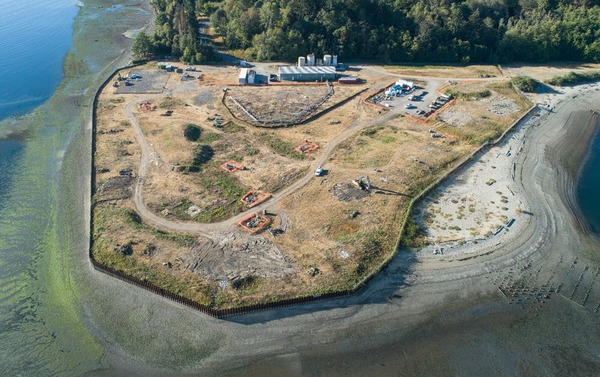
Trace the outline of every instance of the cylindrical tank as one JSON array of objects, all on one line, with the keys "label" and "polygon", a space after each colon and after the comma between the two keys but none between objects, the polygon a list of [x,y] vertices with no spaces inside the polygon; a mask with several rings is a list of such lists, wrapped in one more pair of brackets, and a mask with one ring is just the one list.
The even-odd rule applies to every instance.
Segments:
[{"label": "cylindrical tank", "polygon": [[322,66],[323,64],[323,60],[319,58],[320,59],[317,59],[316,65],[318,66]]},{"label": "cylindrical tank", "polygon": [[315,55],[311,53],[312,54],[307,55],[307,65],[310,66],[314,66],[315,64]]},{"label": "cylindrical tank", "polygon": [[298,66],[301,67],[306,65],[306,58],[304,56],[300,56],[298,59]]},{"label": "cylindrical tank", "polygon": [[327,54],[323,57],[325,67],[326,66],[331,66],[332,64],[332,56]]},{"label": "cylindrical tank", "polygon": [[333,55],[332,58],[332,64],[330,65],[334,66],[337,66],[338,62],[338,58],[337,55]]}]

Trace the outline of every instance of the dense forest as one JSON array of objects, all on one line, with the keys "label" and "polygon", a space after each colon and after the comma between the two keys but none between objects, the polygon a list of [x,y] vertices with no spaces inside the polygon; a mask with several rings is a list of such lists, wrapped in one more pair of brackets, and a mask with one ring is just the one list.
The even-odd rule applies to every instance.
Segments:
[{"label": "dense forest", "polygon": [[295,60],[298,56],[313,52],[319,55],[326,53],[337,54],[343,59],[366,59],[384,62],[446,62],[469,63],[481,62],[498,63],[515,61],[540,62],[555,60],[584,61],[600,62],[600,0],[313,0],[235,0],[213,1],[191,0],[151,0],[157,12],[156,33],[147,37],[155,53],[168,51],[186,61],[202,61],[214,58],[212,50],[199,42],[197,18],[201,15],[210,15],[211,30],[222,37],[226,48],[243,52],[246,57],[258,60]]},{"label": "dense forest", "polygon": [[197,0],[150,0],[156,12],[155,31],[152,35],[140,32],[135,41],[132,51],[140,58],[170,55],[180,57],[182,61],[192,64],[216,60],[216,54],[211,44],[203,43],[200,37],[200,26],[198,20],[204,12],[200,9],[203,1]]}]

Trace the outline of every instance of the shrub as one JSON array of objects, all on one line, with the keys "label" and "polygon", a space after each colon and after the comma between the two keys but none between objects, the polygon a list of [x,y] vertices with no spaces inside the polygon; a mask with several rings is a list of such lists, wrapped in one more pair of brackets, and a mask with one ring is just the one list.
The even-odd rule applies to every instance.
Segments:
[{"label": "shrub", "polygon": [[516,88],[524,92],[530,93],[535,92],[538,88],[540,84],[539,82],[532,78],[527,76],[516,76],[511,79],[511,84]]},{"label": "shrub", "polygon": [[594,71],[590,72],[586,72],[582,73],[572,72],[562,76],[555,76],[545,81],[547,83],[551,85],[560,86],[570,85],[575,84],[586,82],[593,81],[600,79],[600,71]]},{"label": "shrub", "polygon": [[202,130],[199,126],[192,124],[186,124],[183,133],[185,138],[189,141],[196,141],[200,138],[202,131]]}]

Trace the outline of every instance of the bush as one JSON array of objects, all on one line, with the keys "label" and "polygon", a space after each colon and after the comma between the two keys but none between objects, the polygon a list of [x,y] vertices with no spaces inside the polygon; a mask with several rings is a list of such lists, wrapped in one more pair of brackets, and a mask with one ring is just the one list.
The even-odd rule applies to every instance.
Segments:
[{"label": "bush", "polygon": [[214,155],[214,151],[212,147],[208,145],[199,145],[196,149],[193,160],[193,165],[198,166],[203,164],[211,160]]},{"label": "bush", "polygon": [[424,246],[426,237],[424,230],[415,222],[413,218],[409,218],[405,226],[404,234],[401,239],[401,246],[410,248]]},{"label": "bush", "polygon": [[192,124],[186,124],[183,133],[185,138],[189,141],[196,141],[200,138],[202,131],[202,130],[199,126]]},{"label": "bush", "polygon": [[516,88],[524,92],[530,93],[535,92],[538,88],[540,83],[534,79],[530,77],[526,76],[517,76],[511,79],[511,84]]},{"label": "bush", "polygon": [[555,76],[545,81],[547,83],[551,85],[559,86],[563,86],[576,84],[585,82],[594,81],[600,79],[600,71],[594,71],[590,72],[581,73],[571,72],[565,75],[561,76]]}]

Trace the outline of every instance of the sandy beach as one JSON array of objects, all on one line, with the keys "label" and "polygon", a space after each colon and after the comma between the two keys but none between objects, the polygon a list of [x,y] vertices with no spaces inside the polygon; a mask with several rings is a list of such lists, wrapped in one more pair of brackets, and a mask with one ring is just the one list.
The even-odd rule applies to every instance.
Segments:
[{"label": "sandy beach", "polygon": [[[572,88],[565,88],[563,93],[552,93],[541,97],[542,101],[532,115],[526,118],[497,145],[476,155],[472,162],[449,177],[436,190],[420,203],[416,210],[418,223],[425,228],[429,245],[416,253],[421,258],[431,258],[443,260],[468,258],[487,253],[515,238],[528,226],[533,215],[523,189],[519,188],[517,180],[519,172],[523,175],[522,166],[518,164],[520,155],[529,152],[526,148],[526,141],[534,127],[542,127],[544,123],[553,117],[553,111],[565,101],[583,98],[588,104],[593,104],[593,95],[600,90],[596,83]],[[579,164],[586,150],[585,143],[577,143],[577,150],[570,152],[570,166],[566,166],[572,180],[576,180]],[[570,114],[566,122],[583,123],[594,123],[593,114],[587,114],[583,109],[580,114]],[[573,137],[579,140],[590,140],[593,127],[585,127],[580,135],[560,135],[557,140]],[[570,211],[578,211],[571,198],[568,196]]]}]

